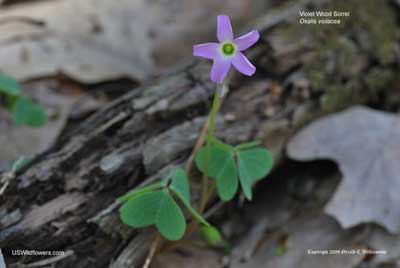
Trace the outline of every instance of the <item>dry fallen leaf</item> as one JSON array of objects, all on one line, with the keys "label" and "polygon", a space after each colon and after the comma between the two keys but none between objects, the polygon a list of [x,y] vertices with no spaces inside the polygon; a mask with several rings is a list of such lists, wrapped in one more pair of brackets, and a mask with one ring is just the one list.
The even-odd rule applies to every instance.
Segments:
[{"label": "dry fallen leaf", "polygon": [[361,223],[373,222],[381,225],[392,233],[400,233],[400,164],[400,116],[363,107],[354,107],[343,112],[323,118],[313,123],[302,130],[290,141],[287,147],[288,155],[295,160],[306,161],[321,159],[331,159],[337,162],[343,175],[343,179],[334,196],[326,206],[325,211],[336,218],[345,229]]},{"label": "dry fallen leaf", "polygon": [[151,46],[146,23],[144,23],[146,14],[144,0],[121,0],[117,2],[105,0],[90,0],[84,1],[76,0],[30,3],[2,9],[0,15],[0,30],[2,34],[0,38],[0,70],[19,79],[27,79],[36,77],[53,75],[62,72],[71,77],[82,82],[92,83],[125,76],[140,80],[147,77],[152,66],[151,55]]},{"label": "dry fallen leaf", "polygon": [[[359,233],[357,230],[349,230],[345,231],[330,217],[316,213],[311,213],[306,212],[299,217],[290,221],[282,226],[282,230],[266,237],[253,257],[248,262],[240,264],[240,263],[233,265],[232,268],[257,268],[261,267],[266,268],[286,267],[309,268],[337,268],[335,267],[348,268],[355,267],[363,257],[362,255],[352,254],[328,254],[329,250],[336,249],[352,250],[358,248],[356,244],[356,238]],[[286,237],[287,241],[287,248],[283,253],[283,255],[277,254],[277,251],[282,235]],[[325,254],[317,253],[327,251]]]}]

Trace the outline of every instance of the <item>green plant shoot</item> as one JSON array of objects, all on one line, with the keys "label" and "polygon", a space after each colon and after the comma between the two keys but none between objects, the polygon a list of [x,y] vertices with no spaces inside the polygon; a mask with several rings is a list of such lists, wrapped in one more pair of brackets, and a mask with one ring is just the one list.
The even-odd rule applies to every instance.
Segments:
[{"label": "green plant shoot", "polygon": [[12,113],[13,118],[16,125],[26,125],[32,127],[41,127],[47,123],[48,119],[46,112],[43,106],[34,103],[26,97],[21,94],[21,88],[19,84],[16,80],[11,77],[4,75],[0,75],[0,94],[7,96],[7,107]]}]

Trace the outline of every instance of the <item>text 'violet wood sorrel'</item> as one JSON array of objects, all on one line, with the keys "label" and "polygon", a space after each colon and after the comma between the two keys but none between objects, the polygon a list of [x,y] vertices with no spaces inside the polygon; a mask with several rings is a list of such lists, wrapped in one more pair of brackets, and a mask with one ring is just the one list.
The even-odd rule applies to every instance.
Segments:
[{"label": "text 'violet wood sorrel'", "polygon": [[[252,200],[252,185],[257,181],[263,178],[271,171],[273,164],[273,158],[269,151],[264,148],[257,147],[261,142],[251,142],[234,146],[225,143],[214,136],[215,119],[219,108],[220,88],[223,88],[223,82],[232,64],[240,72],[249,76],[253,75],[256,69],[248,60],[242,52],[257,42],[259,38],[258,32],[254,30],[238,38],[234,39],[229,17],[221,14],[218,18],[217,36],[219,43],[207,43],[194,46],[193,56],[200,56],[214,61],[211,71],[211,80],[217,84],[209,117],[206,138],[206,145],[198,150],[201,145],[195,147],[195,162],[198,169],[203,173],[202,190],[199,207],[196,211],[191,205],[189,180],[184,170],[180,168],[172,171],[157,183],[126,194],[117,200],[123,203],[120,212],[120,217],[123,223],[136,228],[154,225],[165,239],[173,241],[179,240],[185,235],[186,227],[186,221],[183,213],[176,200],[185,207],[195,220],[188,229],[186,233],[188,235],[197,227],[199,222],[204,225],[201,234],[205,235],[206,240],[215,242],[217,230],[201,217],[214,188],[209,187],[209,177],[215,180],[215,184],[219,197],[224,201],[229,201],[235,196],[240,185],[244,195],[248,200]],[[198,140],[203,141],[203,136]]]}]

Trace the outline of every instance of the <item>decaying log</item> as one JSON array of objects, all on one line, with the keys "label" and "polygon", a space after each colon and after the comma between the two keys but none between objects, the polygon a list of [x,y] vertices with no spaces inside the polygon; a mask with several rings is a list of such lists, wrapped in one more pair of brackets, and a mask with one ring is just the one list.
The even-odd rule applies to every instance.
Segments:
[{"label": "decaying log", "polygon": [[[142,231],[134,230],[121,224],[115,199],[134,188],[158,179],[172,166],[181,165],[186,161],[205,121],[214,88],[208,77],[210,64],[202,62],[192,62],[157,80],[134,89],[95,114],[65,136],[52,148],[39,156],[12,181],[1,199],[0,210],[0,246],[8,264],[21,261],[10,253],[11,249],[70,250],[74,254],[57,262],[57,267],[111,267],[115,268],[136,267],[142,262],[154,235],[151,229]],[[285,142],[300,127],[314,118],[356,103],[374,103],[376,99],[390,94],[389,90],[377,93],[372,87],[384,88],[395,80],[386,63],[367,49],[359,47],[366,44],[354,42],[343,32],[340,40],[345,48],[350,47],[350,54],[342,55],[333,48],[321,48],[318,34],[314,35],[311,29],[299,36],[288,33],[291,27],[298,27],[297,16],[290,13],[294,18],[282,17],[283,24],[266,22],[261,30],[263,40],[248,53],[258,68],[258,75],[251,80],[235,77],[231,80],[230,89],[218,118],[217,137],[233,144],[258,139],[273,152],[277,163],[282,159]],[[321,68],[322,57],[328,55],[332,50],[340,54],[336,57],[350,57],[360,63],[351,70],[351,77],[346,73],[340,73],[332,78],[331,66]],[[38,261],[31,256],[22,260],[27,263]],[[342,62],[332,59],[337,68],[342,68]],[[374,38],[375,32],[366,32],[367,38]],[[376,80],[381,83],[376,87]]]}]

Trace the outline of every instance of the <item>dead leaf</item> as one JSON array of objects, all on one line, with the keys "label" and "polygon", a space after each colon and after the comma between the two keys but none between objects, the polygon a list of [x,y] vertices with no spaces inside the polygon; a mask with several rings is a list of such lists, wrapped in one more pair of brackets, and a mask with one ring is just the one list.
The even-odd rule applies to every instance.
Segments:
[{"label": "dead leaf", "polygon": [[354,107],[343,112],[323,118],[313,123],[302,130],[290,141],[287,147],[288,155],[295,160],[306,161],[321,159],[331,159],[337,162],[343,175],[343,179],[334,196],[325,208],[326,212],[336,218],[344,228],[363,223],[372,222],[382,225],[391,233],[400,233],[400,164],[400,118],[396,115],[363,107]]},{"label": "dead leaf", "polygon": [[60,71],[73,78],[82,82],[91,83],[127,76],[137,80],[141,80],[147,77],[152,66],[151,57],[151,46],[145,21],[146,15],[144,0],[122,0],[117,2],[105,0],[90,0],[86,1],[74,0],[30,3],[5,9],[0,14],[0,30],[3,34],[0,38],[0,54],[1,70],[19,79],[26,79],[43,76],[54,75]]},{"label": "dead leaf", "polygon": [[[261,267],[266,268],[286,267],[309,268],[334,268],[338,267],[345,268],[349,268],[353,267],[361,261],[364,255],[350,254],[329,254],[329,250],[340,249],[351,251],[356,249],[354,242],[356,237],[359,232],[354,230],[344,231],[341,228],[333,219],[325,215],[305,213],[300,217],[292,220],[282,226],[282,230],[268,236],[257,252],[248,262],[231,266],[234,268],[257,268]],[[282,235],[287,236],[287,250],[282,256],[276,253]],[[328,253],[321,254],[326,251]],[[312,253],[314,252],[322,252],[320,253]]]}]

